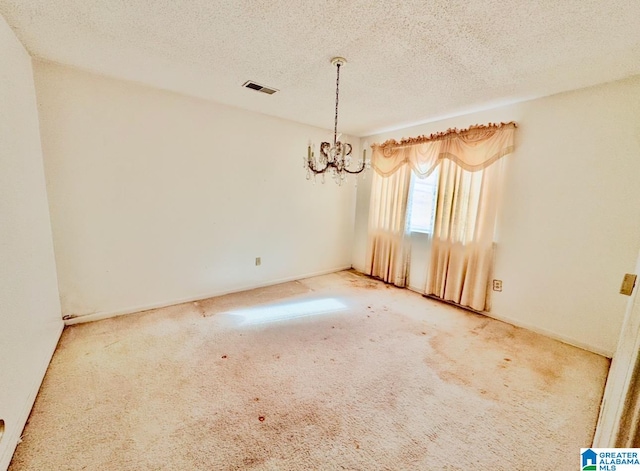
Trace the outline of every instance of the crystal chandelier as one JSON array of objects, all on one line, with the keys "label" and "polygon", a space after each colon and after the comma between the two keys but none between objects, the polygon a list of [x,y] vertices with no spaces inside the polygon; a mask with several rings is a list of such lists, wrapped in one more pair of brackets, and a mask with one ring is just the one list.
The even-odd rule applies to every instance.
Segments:
[{"label": "crystal chandelier", "polygon": [[337,132],[338,118],[339,90],[340,68],[346,63],[346,59],[340,57],[336,57],[331,60],[331,64],[335,66],[337,70],[335,111],[333,144],[326,142],[322,142],[320,146],[320,156],[316,160],[315,151],[315,146],[309,144],[307,156],[304,160],[304,167],[307,171],[307,181],[313,176],[314,180],[316,175],[321,174],[323,184],[326,171],[330,171],[333,178],[339,186],[346,181],[347,174],[359,174],[370,165],[366,160],[366,149],[363,150],[363,155],[358,167],[352,170],[350,168],[352,161],[351,155],[352,147],[350,144],[339,141]]}]

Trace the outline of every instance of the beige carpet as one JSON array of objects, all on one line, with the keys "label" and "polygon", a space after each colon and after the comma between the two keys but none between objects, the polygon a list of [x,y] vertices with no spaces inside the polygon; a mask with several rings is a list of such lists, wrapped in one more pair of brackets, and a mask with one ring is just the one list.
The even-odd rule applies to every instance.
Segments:
[{"label": "beige carpet", "polygon": [[579,449],[591,443],[608,366],[604,358],[509,325],[429,300],[409,291],[390,287],[349,271],[65,329],[10,470],[472,470],[526,470],[540,467],[556,470],[577,469]]}]

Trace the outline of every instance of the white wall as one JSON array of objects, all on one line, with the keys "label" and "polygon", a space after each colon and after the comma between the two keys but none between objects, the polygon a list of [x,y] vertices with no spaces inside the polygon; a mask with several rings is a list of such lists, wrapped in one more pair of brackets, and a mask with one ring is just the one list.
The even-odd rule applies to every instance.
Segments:
[{"label": "white wall", "polygon": [[[35,75],[63,315],[78,316],[94,314],[93,318],[223,293],[350,267],[355,195],[354,185],[338,187],[331,181],[314,185],[306,179],[302,164],[309,138],[316,142],[329,138],[328,131],[48,63],[35,63]],[[270,98],[249,90],[257,100]],[[262,257],[262,266],[255,267],[255,257]]]},{"label": "white wall", "polygon": [[0,443],[0,470],[6,469],[27,419],[40,384],[58,340],[62,327],[41,150],[31,59],[0,15],[0,122],[0,418],[5,420],[6,432]]},{"label": "white wall", "polygon": [[[504,204],[498,226],[498,248],[494,277],[504,281],[503,293],[493,292],[492,315],[610,356],[614,353],[628,298],[618,293],[624,272],[633,272],[640,242],[640,77],[462,116],[369,137],[362,140],[369,143],[442,131],[452,127],[464,128],[474,124],[514,120],[518,122],[517,149],[508,159]],[[370,184],[358,188],[354,246],[354,267],[363,270],[365,261],[366,237]],[[418,243],[418,264],[426,264],[428,250],[424,242],[414,241],[414,252]]]}]

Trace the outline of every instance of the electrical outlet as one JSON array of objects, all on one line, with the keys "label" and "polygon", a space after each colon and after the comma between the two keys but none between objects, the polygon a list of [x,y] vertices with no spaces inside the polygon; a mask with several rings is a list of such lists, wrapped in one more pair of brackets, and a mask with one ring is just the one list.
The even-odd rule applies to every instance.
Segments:
[{"label": "electrical outlet", "polygon": [[262,265],[261,264],[261,257],[256,257],[255,261],[255,265],[258,266]]},{"label": "electrical outlet", "polygon": [[493,290],[501,292],[502,290],[502,280],[493,279]]}]

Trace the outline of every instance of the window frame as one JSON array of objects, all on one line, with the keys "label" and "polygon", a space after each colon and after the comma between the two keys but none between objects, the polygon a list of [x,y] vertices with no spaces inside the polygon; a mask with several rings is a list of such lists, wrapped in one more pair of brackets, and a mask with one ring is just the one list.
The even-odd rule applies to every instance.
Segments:
[{"label": "window frame", "polygon": [[[435,222],[435,215],[437,207],[437,203],[439,180],[439,170],[437,166],[427,177],[421,178],[412,171],[409,192],[409,201],[407,207],[409,221],[408,226],[409,233],[433,235]],[[425,182],[430,179],[433,181],[428,185],[433,187],[431,217],[429,227],[419,226],[420,227],[413,226],[413,218],[412,218],[415,207],[414,206],[414,193],[417,181]]]}]

